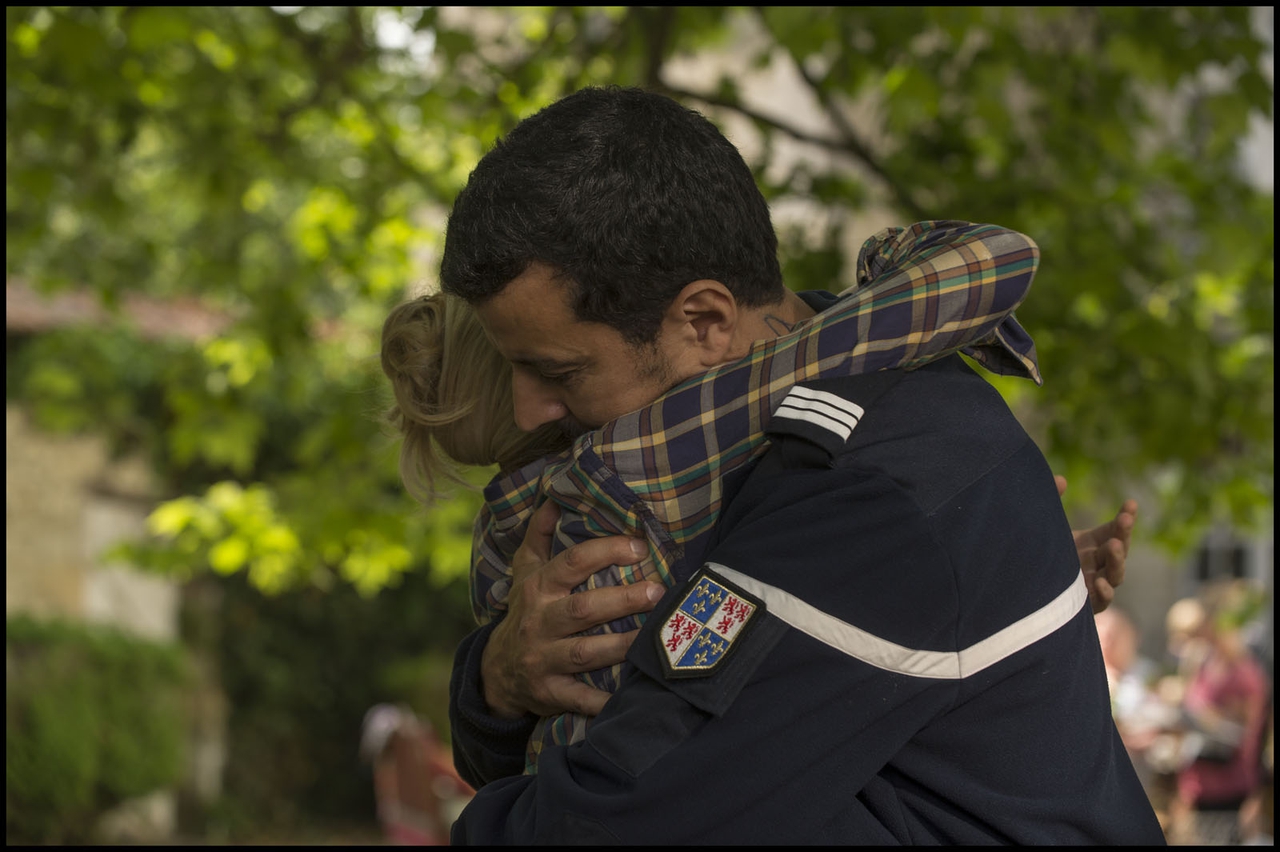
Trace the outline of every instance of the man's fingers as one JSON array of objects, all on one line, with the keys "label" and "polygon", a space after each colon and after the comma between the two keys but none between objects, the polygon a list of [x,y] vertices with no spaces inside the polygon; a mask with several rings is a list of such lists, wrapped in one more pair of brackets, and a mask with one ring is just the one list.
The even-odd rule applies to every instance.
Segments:
[{"label": "man's fingers", "polygon": [[652,610],[665,591],[661,584],[650,582],[643,582],[622,586],[612,586],[581,591],[548,604],[546,614],[548,627],[554,635],[569,636],[594,626],[632,615]]},{"label": "man's fingers", "polygon": [[1106,609],[1114,599],[1115,589],[1104,579],[1099,575],[1094,577],[1089,594],[1092,610],[1096,614]]},{"label": "man's fingers", "polygon": [[1059,498],[1065,493],[1068,484],[1066,478],[1060,475],[1056,475],[1054,476]]},{"label": "man's fingers", "polygon": [[611,693],[591,687],[573,678],[557,697],[557,704],[563,706],[567,711],[582,713],[589,716],[596,716],[601,712]]},{"label": "man's fingers", "polygon": [[630,646],[638,633],[638,629],[624,633],[608,633],[573,637],[558,642],[551,661],[556,671],[574,673],[592,671],[614,665],[623,661]]},{"label": "man's fingers", "polygon": [[[556,671],[564,673],[596,670],[622,662],[628,649],[638,634],[638,629],[626,633],[585,636],[562,640],[558,645],[556,659],[550,661]],[[578,712],[593,716],[600,712],[611,693],[594,688],[572,676],[565,674],[546,681],[546,688],[531,703],[533,711],[541,715],[551,715],[561,712]]]},{"label": "man's fingers", "polygon": [[1100,567],[1106,578],[1112,586],[1118,586],[1122,584],[1124,578],[1127,546],[1127,542],[1112,538],[1102,547],[1103,557]]},{"label": "man's fingers", "polygon": [[554,527],[559,515],[559,505],[549,498],[539,505],[531,519],[530,528],[535,529],[541,534],[549,536],[554,531]]},{"label": "man's fingers", "polygon": [[[1139,504],[1134,500],[1125,500],[1113,520],[1085,532],[1073,531],[1082,568],[1087,582],[1091,607],[1095,614],[1102,612],[1113,602],[1116,590],[1124,581],[1126,561]],[[1060,496],[1065,489],[1066,483],[1062,477],[1056,477]]]},{"label": "man's fingers", "polygon": [[1138,512],[1138,503],[1131,499],[1124,502],[1116,519],[1116,525],[1119,531],[1119,537],[1123,541],[1126,555],[1132,532],[1136,524],[1136,516]]},{"label": "man's fingers", "polygon": [[545,562],[550,559],[551,541],[559,515],[559,506],[552,500],[547,500],[533,513],[520,549],[528,551],[538,558],[538,562]]},{"label": "man's fingers", "polygon": [[547,564],[545,580],[547,588],[567,593],[598,571],[611,565],[633,565],[642,560],[647,553],[647,547],[641,539],[627,536],[610,536],[586,541],[569,548]]}]

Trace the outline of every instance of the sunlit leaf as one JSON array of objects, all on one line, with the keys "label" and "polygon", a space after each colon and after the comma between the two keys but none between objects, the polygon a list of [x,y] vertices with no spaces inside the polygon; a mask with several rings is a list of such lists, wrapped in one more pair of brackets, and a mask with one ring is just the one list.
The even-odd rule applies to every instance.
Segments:
[{"label": "sunlit leaf", "polygon": [[239,536],[232,536],[217,543],[210,548],[209,561],[214,570],[221,574],[231,574],[241,569],[248,559],[250,550],[248,542]]}]

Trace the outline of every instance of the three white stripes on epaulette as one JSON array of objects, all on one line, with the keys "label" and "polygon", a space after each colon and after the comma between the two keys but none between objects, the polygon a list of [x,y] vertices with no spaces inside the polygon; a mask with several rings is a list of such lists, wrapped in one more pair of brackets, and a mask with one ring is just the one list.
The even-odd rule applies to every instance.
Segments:
[{"label": "three white stripes on epaulette", "polygon": [[843,440],[847,440],[863,415],[865,410],[860,406],[832,393],[795,386],[789,392],[775,412],[773,417],[807,422],[837,434]]}]

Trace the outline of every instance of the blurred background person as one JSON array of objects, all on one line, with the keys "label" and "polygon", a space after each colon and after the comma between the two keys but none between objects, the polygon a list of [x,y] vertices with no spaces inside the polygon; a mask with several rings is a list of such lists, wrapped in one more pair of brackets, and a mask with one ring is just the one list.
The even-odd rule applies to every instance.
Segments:
[{"label": "blurred background person", "polygon": [[1180,659],[1181,746],[1175,798],[1171,810],[1170,842],[1217,845],[1268,842],[1270,827],[1262,825],[1264,766],[1263,746],[1271,713],[1270,678],[1246,641],[1246,627],[1260,611],[1260,592],[1239,580],[1207,587],[1193,602],[1179,601],[1171,608],[1168,620],[1171,648]]},{"label": "blurred background person", "polygon": [[1157,662],[1140,654],[1141,633],[1128,612],[1114,605],[1094,616],[1108,681],[1115,723],[1141,781],[1162,821],[1169,805],[1170,791],[1159,784],[1158,774],[1147,758],[1147,752],[1163,731],[1177,722],[1177,710],[1164,701],[1156,689],[1161,671]]},{"label": "blurred background person", "polygon": [[428,721],[420,718],[407,707],[380,703],[369,710],[363,724],[360,749],[362,759],[372,765],[378,817],[389,844],[414,846],[449,845],[449,829],[475,791],[458,776],[447,748],[439,739]]}]

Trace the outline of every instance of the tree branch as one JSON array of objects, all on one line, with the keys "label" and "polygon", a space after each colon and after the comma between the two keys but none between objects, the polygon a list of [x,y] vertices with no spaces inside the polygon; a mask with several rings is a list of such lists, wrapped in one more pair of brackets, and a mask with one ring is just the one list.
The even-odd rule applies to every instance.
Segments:
[{"label": "tree branch", "polygon": [[700,101],[706,104],[735,111],[747,118],[787,134],[799,141],[817,145],[841,153],[852,154],[843,141],[819,136],[789,125],[781,120],[755,111],[735,100],[711,93],[700,93],[661,82],[656,86],[670,96]]},{"label": "tree branch", "polygon": [[[842,138],[834,140],[813,136],[776,120],[759,115],[738,104],[698,95],[692,96],[718,106],[736,110],[745,116],[764,123],[799,140],[816,144],[851,155],[885,183],[897,204],[909,215],[918,220],[932,218],[915,199],[911,191],[885,169],[852,126],[838,105],[817,79],[812,76],[789,49],[787,53],[798,73],[814,94]],[[751,7],[762,27],[768,32],[768,24],[763,19],[762,7]]]},{"label": "tree branch", "polygon": [[862,163],[887,184],[904,212],[919,220],[931,218],[878,164],[867,149],[855,140],[835,139],[817,135],[790,125],[783,121],[756,111],[735,100],[713,94],[695,92],[663,83],[660,88],[671,96],[700,101],[709,105],[732,110],[753,121],[788,135],[799,141],[815,145],[850,156]]},{"label": "tree branch", "polygon": [[818,99],[832,122],[840,132],[845,146],[853,154],[888,186],[898,205],[915,219],[922,220],[932,218],[915,199],[910,189],[902,184],[883,167],[858,135],[834,99],[806,69],[802,63],[792,56],[793,65]]},{"label": "tree branch", "polygon": [[655,10],[646,8],[648,12],[643,15],[647,39],[646,62],[644,78],[647,87],[655,88],[661,85],[661,71],[676,12],[676,7],[664,6]]}]

